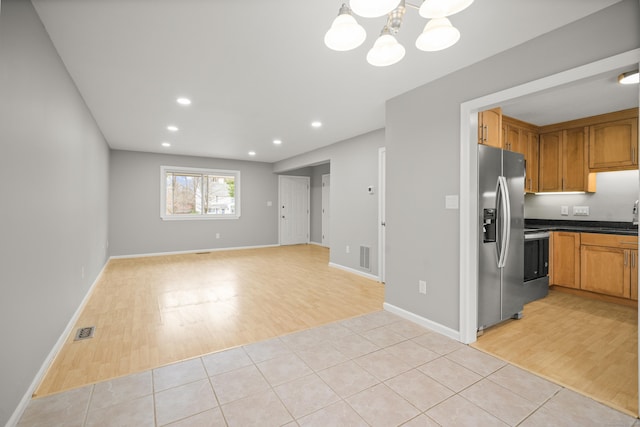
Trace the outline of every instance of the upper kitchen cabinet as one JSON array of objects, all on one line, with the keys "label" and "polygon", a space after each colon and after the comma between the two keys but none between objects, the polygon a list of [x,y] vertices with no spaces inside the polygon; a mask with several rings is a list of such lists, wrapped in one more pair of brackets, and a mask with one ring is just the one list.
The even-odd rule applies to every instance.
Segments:
[{"label": "upper kitchen cabinet", "polygon": [[491,146],[498,148],[502,148],[502,109],[499,107],[484,111],[478,113],[478,143]]},{"label": "upper kitchen cabinet", "polygon": [[525,192],[538,192],[538,127],[534,125],[506,116],[502,116],[502,124],[503,148],[507,150],[523,154],[525,161],[526,178],[525,187]]},{"label": "upper kitchen cabinet", "polygon": [[595,172],[614,171],[619,170],[638,169],[638,126],[637,109],[626,110],[608,115],[610,118],[619,117],[630,115],[636,117],[629,117],[594,124],[590,126],[589,155],[589,169]]},{"label": "upper kitchen cabinet", "polygon": [[579,191],[595,191],[595,176],[589,176],[589,171],[587,167],[588,133],[588,128],[584,127],[558,130],[549,132],[542,127],[539,142],[539,175],[538,192]]}]

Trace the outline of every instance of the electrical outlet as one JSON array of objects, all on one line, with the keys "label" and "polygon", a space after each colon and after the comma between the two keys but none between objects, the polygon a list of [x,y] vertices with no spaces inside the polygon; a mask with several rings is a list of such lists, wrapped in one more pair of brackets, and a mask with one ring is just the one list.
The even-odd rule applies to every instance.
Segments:
[{"label": "electrical outlet", "polygon": [[426,290],[427,286],[426,281],[422,280],[419,280],[419,293],[424,294],[426,294]]},{"label": "electrical outlet", "polygon": [[567,216],[569,215],[569,211],[568,206],[561,206],[561,215],[563,216]]},{"label": "electrical outlet", "polygon": [[215,237],[217,238],[215,239],[219,239],[220,237],[220,233],[216,233]]},{"label": "electrical outlet", "polygon": [[350,252],[350,247],[348,244],[346,247],[346,253],[349,254]]},{"label": "electrical outlet", "polygon": [[589,216],[589,207],[587,206],[574,206],[573,209],[573,215],[576,216]]}]

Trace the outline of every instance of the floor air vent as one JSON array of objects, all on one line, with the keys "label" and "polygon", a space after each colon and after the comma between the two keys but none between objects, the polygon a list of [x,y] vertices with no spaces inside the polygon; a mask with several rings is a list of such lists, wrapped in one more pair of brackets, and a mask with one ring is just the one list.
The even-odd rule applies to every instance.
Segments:
[{"label": "floor air vent", "polygon": [[369,271],[370,271],[370,247],[364,246],[360,246],[360,267]]},{"label": "floor air vent", "polygon": [[91,338],[93,337],[95,330],[95,326],[90,326],[92,327],[86,327],[78,329],[75,336],[74,341],[76,341]]}]

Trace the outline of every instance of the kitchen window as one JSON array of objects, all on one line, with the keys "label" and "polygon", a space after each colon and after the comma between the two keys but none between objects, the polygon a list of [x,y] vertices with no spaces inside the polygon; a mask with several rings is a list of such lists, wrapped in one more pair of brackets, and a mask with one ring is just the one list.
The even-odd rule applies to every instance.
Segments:
[{"label": "kitchen window", "polygon": [[202,169],[166,166],[161,166],[161,219],[166,220],[232,219],[238,219],[240,215],[240,171],[230,170]]}]

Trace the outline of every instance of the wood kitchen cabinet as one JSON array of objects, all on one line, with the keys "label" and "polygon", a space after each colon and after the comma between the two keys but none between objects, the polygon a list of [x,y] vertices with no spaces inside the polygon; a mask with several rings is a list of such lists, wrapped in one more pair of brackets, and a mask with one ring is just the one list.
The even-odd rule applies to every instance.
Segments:
[{"label": "wood kitchen cabinet", "polygon": [[637,300],[637,249],[638,239],[634,236],[625,236],[602,234],[582,233],[581,242],[581,289],[602,294],[618,297]]},{"label": "wood kitchen cabinet", "polygon": [[596,172],[633,169],[638,169],[638,118],[630,118],[597,124],[590,126],[589,153],[589,170]]},{"label": "wood kitchen cabinet", "polygon": [[638,249],[634,250],[630,250],[631,258],[631,289],[630,293],[631,295],[631,299],[637,301],[638,299]]},{"label": "wood kitchen cabinet", "polygon": [[502,139],[502,111],[500,107],[484,111],[478,113],[478,143],[491,146],[498,148],[503,148]]},{"label": "wood kitchen cabinet", "polygon": [[525,160],[526,175],[525,188],[525,192],[538,192],[538,137],[537,126],[506,116],[502,116],[502,124],[503,148],[510,151],[517,152],[523,155]]},{"label": "wood kitchen cabinet", "polygon": [[580,233],[566,232],[552,232],[550,238],[550,284],[560,286],[578,289],[580,288],[580,261],[580,246],[581,238]]},{"label": "wood kitchen cabinet", "polygon": [[539,178],[538,191],[543,192],[580,191],[595,191],[595,176],[590,177],[587,165],[587,151],[588,127],[579,127],[578,128],[564,129],[540,134],[539,145]]},{"label": "wood kitchen cabinet", "polygon": [[539,191],[539,136],[537,132],[531,131],[526,131],[527,143],[527,153],[525,166],[526,168],[526,172],[525,191],[528,193],[534,193]]}]

